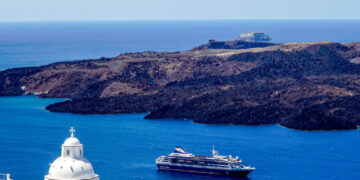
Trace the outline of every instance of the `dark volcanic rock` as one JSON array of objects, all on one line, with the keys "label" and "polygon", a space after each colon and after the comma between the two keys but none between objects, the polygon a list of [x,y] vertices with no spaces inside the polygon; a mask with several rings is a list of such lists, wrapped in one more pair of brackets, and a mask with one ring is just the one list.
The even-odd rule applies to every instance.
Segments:
[{"label": "dark volcanic rock", "polygon": [[9,70],[2,71],[0,74],[0,96],[15,96],[22,95],[24,94],[24,90],[20,81],[20,79],[24,77],[38,72],[42,70],[42,68],[32,67],[28,67],[30,68],[17,68]]},{"label": "dark volcanic rock", "polygon": [[[46,110],[53,112],[69,113],[84,114],[104,114],[125,113],[142,113],[152,108],[144,104],[139,105],[138,103],[142,101],[130,101],[130,103],[126,97],[124,98],[86,98],[66,101],[53,104],[46,107]],[[147,98],[145,97],[137,98],[133,97],[132,99],[139,100],[143,100]]]},{"label": "dark volcanic rock", "polygon": [[[345,44],[324,42],[316,43],[296,43],[280,45],[268,44],[253,44],[258,42],[213,42],[190,51],[168,53],[156,52],[126,53],[114,58],[104,58],[93,60],[57,63],[39,67],[12,69],[0,72],[0,96],[10,96],[30,94],[35,94],[45,97],[61,97],[72,98],[72,100],[49,105],[46,109],[53,112],[64,112],[86,114],[139,113],[150,112],[145,118],[150,119],[172,118],[191,119],[198,123],[219,124],[242,124],[253,125],[277,123],[290,128],[308,130],[354,129],[360,123],[359,119],[360,113],[360,62],[360,43],[351,43]],[[267,46],[263,48],[245,49],[252,47],[262,47]]]},{"label": "dark volcanic rock", "polygon": [[193,50],[215,49],[246,49],[253,48],[266,47],[275,45],[279,45],[275,43],[265,42],[253,42],[240,40],[230,41],[224,41],[208,40],[210,41],[206,44],[201,45],[197,47],[193,48]]},{"label": "dark volcanic rock", "polygon": [[360,96],[353,97],[346,97],[338,98],[334,100],[319,104],[307,107],[303,109],[297,114],[293,117],[282,120],[279,122],[280,124],[290,128],[308,130],[326,130],[349,129],[356,129],[359,124],[360,126]]},{"label": "dark volcanic rock", "polygon": [[254,125],[269,124],[276,123],[280,118],[284,116],[292,110],[290,108],[286,108],[272,104],[264,104],[266,105],[255,106],[251,107],[237,106],[230,107],[225,109],[208,111],[201,113],[204,115],[199,115],[195,117],[195,122],[209,124],[225,124],[248,125]]}]

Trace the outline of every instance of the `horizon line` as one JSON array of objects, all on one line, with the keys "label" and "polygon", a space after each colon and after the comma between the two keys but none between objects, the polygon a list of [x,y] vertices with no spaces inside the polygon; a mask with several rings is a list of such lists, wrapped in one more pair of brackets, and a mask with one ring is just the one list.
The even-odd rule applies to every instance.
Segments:
[{"label": "horizon line", "polygon": [[308,21],[315,20],[313,21],[320,20],[360,20],[360,18],[272,18],[263,18],[265,19],[257,18],[250,18],[248,19],[112,19],[98,19],[100,20],[92,19],[87,19],[67,20],[0,20],[0,23],[9,22],[9,23],[14,22],[98,22],[102,21],[100,22],[129,21],[253,21],[280,20],[278,21],[285,20],[296,20],[294,21],[301,20],[310,20]]}]

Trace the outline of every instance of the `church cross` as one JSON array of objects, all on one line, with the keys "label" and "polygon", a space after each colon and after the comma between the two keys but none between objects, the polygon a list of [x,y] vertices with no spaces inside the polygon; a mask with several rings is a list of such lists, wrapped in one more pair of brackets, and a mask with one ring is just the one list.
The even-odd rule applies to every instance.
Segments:
[{"label": "church cross", "polygon": [[71,133],[71,137],[74,137],[74,133],[75,131],[74,127],[71,127],[69,131]]}]

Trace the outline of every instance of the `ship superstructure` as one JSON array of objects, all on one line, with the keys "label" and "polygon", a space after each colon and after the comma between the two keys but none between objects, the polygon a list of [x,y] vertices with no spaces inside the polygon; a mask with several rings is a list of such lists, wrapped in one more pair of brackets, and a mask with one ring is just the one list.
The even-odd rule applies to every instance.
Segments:
[{"label": "ship superstructure", "polygon": [[157,166],[161,170],[167,170],[188,172],[197,173],[201,173],[219,175],[225,175],[234,176],[245,177],[251,172],[256,169],[255,167],[247,166],[243,165],[241,160],[237,157],[233,158],[232,156],[222,156],[213,148],[212,152],[212,156],[199,156],[192,154],[188,152],[183,148],[178,146],[174,150],[174,152],[167,155],[160,156],[156,161]]}]

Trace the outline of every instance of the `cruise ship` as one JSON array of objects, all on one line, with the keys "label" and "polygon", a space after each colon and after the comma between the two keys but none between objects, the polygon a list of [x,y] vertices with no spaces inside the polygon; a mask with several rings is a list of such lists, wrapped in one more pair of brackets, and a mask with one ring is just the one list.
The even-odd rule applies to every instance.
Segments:
[{"label": "cruise ship", "polygon": [[212,152],[212,156],[199,156],[189,153],[183,148],[178,146],[174,150],[174,152],[168,155],[164,155],[159,157],[155,161],[157,165],[159,170],[163,170],[178,171],[194,173],[199,173],[228,176],[245,177],[251,172],[256,169],[255,167],[247,166],[243,165],[241,160],[237,157],[233,158],[232,156],[222,156],[213,148]]}]

